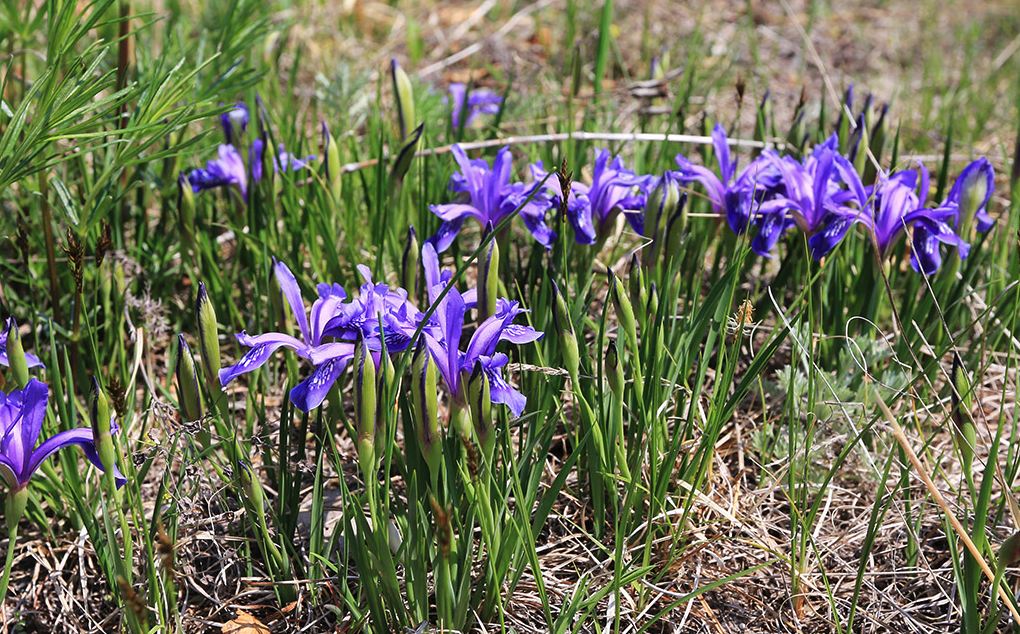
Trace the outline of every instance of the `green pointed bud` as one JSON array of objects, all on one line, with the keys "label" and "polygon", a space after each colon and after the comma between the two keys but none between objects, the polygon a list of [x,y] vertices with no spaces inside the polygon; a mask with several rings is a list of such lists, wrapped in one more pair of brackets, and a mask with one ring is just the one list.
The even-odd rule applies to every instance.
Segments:
[{"label": "green pointed bud", "polygon": [[619,324],[627,338],[628,344],[631,348],[633,355],[638,353],[638,343],[635,314],[633,307],[623,283],[610,268],[609,275],[610,295]]},{"label": "green pointed bud", "polygon": [[261,513],[265,507],[265,499],[263,490],[260,482],[252,470],[250,465],[245,459],[237,459],[238,470],[237,475],[244,493],[256,512]]},{"label": "green pointed bud", "polygon": [[7,320],[6,344],[6,348],[8,359],[8,364],[11,370],[17,389],[23,389],[27,386],[29,379],[28,364],[20,334],[16,322],[12,317]]},{"label": "green pointed bud", "polygon": [[604,360],[605,371],[612,393],[619,399],[623,399],[624,379],[624,370],[621,362],[617,345],[615,340],[610,340]]},{"label": "green pointed bud", "polygon": [[[498,291],[499,250],[494,238],[479,255],[477,266],[478,286],[477,306],[479,323],[495,314],[495,309]],[[482,240],[492,236],[493,226],[489,222]]]},{"label": "green pointed bud", "polygon": [[952,418],[954,425],[954,433],[961,456],[961,465],[968,482],[972,482],[973,458],[977,440],[975,427],[971,415],[973,408],[973,395],[970,381],[968,377],[959,354],[954,353],[951,379],[953,388],[951,396],[952,412]]},{"label": "green pointed bud", "polygon": [[1016,564],[1020,561],[1020,531],[1009,536],[1000,546],[997,556],[997,566],[1000,570]]},{"label": "green pointed bud", "polygon": [[565,365],[572,380],[576,385],[579,374],[579,348],[566,299],[560,291],[557,284],[553,280],[554,300],[554,308],[553,313],[554,325],[560,337],[561,349]]},{"label": "green pointed bud", "polygon": [[476,437],[485,458],[487,466],[491,464],[495,441],[495,431],[492,418],[491,388],[488,376],[484,370],[481,361],[476,361],[475,366],[470,375],[467,382],[467,389],[470,409]]},{"label": "green pointed bud", "polygon": [[323,153],[325,157],[325,180],[334,201],[339,201],[342,189],[340,156],[339,149],[325,121],[322,121]]},{"label": "green pointed bud", "polygon": [[662,253],[662,262],[668,266],[672,259],[679,261],[686,227],[687,215],[686,211],[687,193],[683,192],[679,199],[676,208],[668,220],[665,231],[665,247]]},{"label": "green pointed bud", "polygon": [[391,58],[391,74],[394,96],[396,102],[400,134],[402,139],[407,139],[410,131],[416,126],[414,97],[412,87],[409,77],[401,67],[395,58]]},{"label": "green pointed bud", "polygon": [[194,193],[184,173],[182,171],[177,178],[178,192],[177,203],[179,219],[179,225],[184,239],[189,246],[193,243],[195,234],[195,210]]},{"label": "green pointed bud", "polygon": [[442,447],[438,419],[438,400],[437,373],[435,364],[430,358],[424,339],[420,339],[415,349],[412,364],[412,400],[414,408],[416,429],[419,446],[433,476],[438,477]]},{"label": "green pointed bud", "polygon": [[659,296],[656,283],[655,282],[651,282],[649,291],[646,311],[649,320],[654,320],[658,312],[659,302]]},{"label": "green pointed bud", "polygon": [[638,311],[643,315],[646,307],[648,298],[642,266],[636,251],[631,258],[628,280],[628,285],[629,297],[633,306],[636,306]]},{"label": "green pointed bud", "polygon": [[[768,134],[768,122],[770,121],[771,107],[770,91],[767,88],[756,111],[756,119],[753,137],[755,141],[764,142]],[[760,149],[755,151],[760,153]]]},{"label": "green pointed bud", "polygon": [[581,58],[580,41],[574,47],[571,65],[571,96],[576,97],[579,93],[582,81],[582,62]]},{"label": "green pointed bud", "polygon": [[[877,162],[881,161],[887,134],[886,129],[886,119],[889,108],[889,103],[885,103],[879,112],[878,119],[871,130],[869,147]],[[863,175],[863,182],[868,183],[874,182],[876,174],[875,162],[868,160]]]},{"label": "green pointed bud", "polygon": [[376,466],[375,438],[377,415],[377,378],[376,365],[363,334],[359,331],[354,353],[354,366],[355,378],[354,389],[356,421],[358,434],[358,450],[359,462],[366,479],[374,477]]},{"label": "green pointed bud", "polygon": [[106,396],[99,384],[97,379],[93,375],[92,380],[92,390],[91,425],[93,437],[100,463],[105,474],[115,474],[116,456],[116,448],[112,439],[113,425],[113,416]]},{"label": "green pointed bud", "polygon": [[401,285],[407,292],[410,298],[416,298],[418,294],[419,261],[420,259],[420,246],[418,243],[414,227],[410,226],[408,229],[405,246],[402,257],[401,270]]},{"label": "green pointed bud", "polygon": [[216,313],[208,294],[204,283],[200,282],[198,287],[197,310],[200,352],[209,394],[214,396],[223,390],[218,378],[221,367],[220,347],[218,339],[218,325]]},{"label": "green pointed bud", "polygon": [[194,359],[192,354],[183,334],[179,334],[175,368],[178,391],[179,408],[182,419],[187,422],[201,421],[204,415]]},{"label": "green pointed bud", "polygon": [[853,165],[858,173],[864,175],[867,162],[870,140],[866,117],[866,110],[862,111],[857,120],[857,126],[853,132],[848,147],[853,148],[856,144],[856,150],[853,159]]}]

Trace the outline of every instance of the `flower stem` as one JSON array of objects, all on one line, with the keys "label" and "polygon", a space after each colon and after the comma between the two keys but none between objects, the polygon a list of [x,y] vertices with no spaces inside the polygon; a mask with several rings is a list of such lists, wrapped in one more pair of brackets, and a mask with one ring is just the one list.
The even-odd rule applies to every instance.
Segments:
[{"label": "flower stem", "polygon": [[7,496],[5,507],[8,530],[8,546],[3,575],[0,579],[0,607],[4,604],[9,584],[18,532],[18,525],[26,507],[28,499],[28,490],[23,486],[10,491]]},{"label": "flower stem", "polygon": [[9,517],[9,533],[8,546],[3,575],[0,579],[0,605],[3,605],[7,594],[17,540],[17,523],[16,519],[12,524]]}]

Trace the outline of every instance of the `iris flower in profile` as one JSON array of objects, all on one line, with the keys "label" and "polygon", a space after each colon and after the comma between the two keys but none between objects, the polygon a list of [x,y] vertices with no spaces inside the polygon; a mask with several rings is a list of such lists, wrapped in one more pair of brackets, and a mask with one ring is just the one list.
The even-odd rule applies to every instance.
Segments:
[{"label": "iris flower in profile", "polygon": [[956,234],[950,225],[956,217],[957,207],[954,202],[933,208],[925,208],[929,187],[929,174],[924,165],[919,163],[919,171],[906,170],[890,174],[886,172],[879,174],[876,183],[857,192],[863,209],[860,213],[843,215],[812,239],[823,239],[825,244],[835,245],[842,239],[851,225],[857,223],[865,225],[872,234],[883,259],[888,256],[899,235],[912,228],[911,264],[916,271],[926,274],[934,273],[941,265],[942,259],[939,246],[944,244],[956,247],[961,259],[966,257],[970,246]]},{"label": "iris flower in profile", "polygon": [[308,358],[308,349],[321,343],[326,322],[334,316],[347,296],[345,290],[338,284],[320,284],[317,288],[320,297],[313,303],[310,313],[306,312],[297,280],[285,263],[273,261],[273,269],[284,299],[288,305],[299,327],[301,338],[278,332],[271,332],[253,336],[244,331],[235,335],[237,341],[249,349],[235,365],[219,370],[220,383],[224,387],[239,376],[251,372],[265,364],[277,349],[286,348],[293,350],[300,356]]},{"label": "iris flower in profile", "polygon": [[509,148],[504,147],[498,153],[491,167],[484,159],[469,159],[460,146],[455,144],[450,150],[461,170],[451,176],[448,189],[457,194],[455,202],[448,204],[430,205],[430,210],[444,222],[439,230],[429,241],[434,245],[437,252],[443,252],[450,246],[467,218],[474,218],[484,227],[490,223],[495,226],[523,205],[520,214],[527,228],[537,241],[549,249],[556,234],[545,224],[545,215],[554,203],[544,192],[536,192],[529,202],[525,203],[536,187],[520,182],[511,183],[512,161]]},{"label": "iris flower in profile", "polygon": [[[12,317],[6,320],[6,325],[0,337],[0,364],[8,368],[10,364],[7,349],[7,339],[10,329],[17,327]],[[27,362],[27,367],[45,367],[37,356],[26,352],[24,355]]]},{"label": "iris flower in profile", "polygon": [[208,161],[205,168],[196,168],[187,177],[194,193],[219,187],[230,186],[237,187],[243,198],[247,201],[247,174],[243,159],[234,146],[227,144],[220,144],[218,150],[218,158]]},{"label": "iris flower in profile", "polygon": [[[654,185],[657,179],[650,175],[638,175],[626,168],[620,155],[613,157],[608,149],[601,149],[596,156],[590,186],[577,181],[572,182],[567,202],[567,216],[574,230],[575,241],[580,244],[595,244],[600,236],[606,235],[606,229],[621,211],[636,232],[643,233],[643,212],[646,194]],[[545,180],[545,187],[550,190],[555,198],[561,198],[563,194],[558,179],[554,176]],[[538,183],[548,175],[540,161],[530,167],[534,178]]]},{"label": "iris flower in profile", "polygon": [[[278,154],[272,156],[274,174],[283,171],[289,171],[294,172],[308,167],[311,162],[316,160],[316,155],[310,155],[304,158],[299,158],[287,152],[283,144],[278,144]],[[260,137],[253,141],[249,150],[249,164],[254,182],[259,182],[263,174],[263,164],[265,143]]]},{"label": "iris flower in profile", "polygon": [[236,145],[239,136],[245,132],[250,120],[250,114],[247,105],[243,102],[237,102],[231,110],[220,115],[220,121],[227,144]]},{"label": "iris flower in profile", "polygon": [[451,117],[453,128],[458,129],[461,124],[461,118],[464,117],[464,127],[469,126],[480,114],[497,114],[502,104],[502,96],[486,89],[475,89],[468,94],[464,83],[451,83],[448,88],[450,93],[449,100],[451,107]]},{"label": "iris flower in profile", "polygon": [[737,160],[731,158],[727,136],[721,124],[716,124],[711,133],[715,155],[719,164],[719,176],[706,167],[694,164],[682,155],[675,156],[682,182],[686,184],[697,182],[702,185],[714,212],[725,217],[732,230],[739,235],[748,229],[753,216],[759,218],[759,232],[751,248],[760,255],[769,257],[769,252],[786,225],[781,213],[776,217],[768,216],[780,210],[783,204],[774,200],[774,195],[780,187],[780,171],[766,154],[762,154],[737,173]]},{"label": "iris flower in profile", "polygon": [[[96,446],[96,431],[88,427],[59,432],[36,447],[45,417],[49,392],[45,384],[33,378],[28,383],[23,390],[13,391],[7,394],[0,391],[0,430],[4,431],[0,444],[0,474],[5,480],[10,492],[15,492],[25,487],[44,461],[60,449],[73,445],[81,446],[88,460],[98,468],[102,469]],[[127,478],[114,466],[114,474],[117,486],[122,486]]]},{"label": "iris flower in profile", "polygon": [[958,207],[958,212],[953,224],[959,230],[969,224],[971,219],[977,220],[977,231],[985,232],[991,229],[995,222],[987,213],[987,205],[994,191],[994,171],[989,161],[983,157],[972,162],[960,173],[943,205],[954,204]]},{"label": "iris flower in profile", "polygon": [[438,256],[432,245],[427,243],[422,250],[423,263],[431,302],[440,301],[433,315],[435,327],[423,329],[426,345],[453,399],[461,403],[465,401],[465,374],[470,374],[478,362],[489,379],[491,402],[507,405],[515,416],[520,416],[526,405],[526,397],[503,379],[502,369],[508,362],[507,354],[495,350],[501,340],[519,344],[534,342],[545,335],[531,327],[512,323],[516,317],[526,312],[516,302],[501,298],[497,300],[495,314],[480,323],[470,337],[465,352],[460,347],[470,299],[451,286],[442,300],[438,299],[452,278],[440,271]]}]

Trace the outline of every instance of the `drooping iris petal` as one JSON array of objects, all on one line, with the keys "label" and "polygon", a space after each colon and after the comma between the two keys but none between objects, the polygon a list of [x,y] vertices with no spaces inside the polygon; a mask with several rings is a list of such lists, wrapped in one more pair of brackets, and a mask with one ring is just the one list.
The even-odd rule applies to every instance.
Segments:
[{"label": "drooping iris petal", "polygon": [[[31,454],[31,458],[27,468],[27,473],[32,474],[40,467],[43,461],[54,453],[63,448],[74,445],[82,447],[88,460],[99,469],[103,470],[103,466],[99,458],[94,439],[93,431],[89,428],[79,428],[58,433],[45,441]],[[127,479],[114,464],[114,477],[118,487],[126,483]]]},{"label": "drooping iris petal", "polygon": [[293,404],[304,412],[308,412],[319,406],[326,397],[329,391],[353,356],[353,349],[350,356],[341,356],[329,359],[320,364],[310,376],[291,390],[290,397]]},{"label": "drooping iris petal", "polygon": [[965,258],[969,251],[969,245],[953,232],[949,225],[944,222],[928,218],[921,218],[914,223],[913,242],[911,252],[911,264],[915,271],[925,274],[932,274],[941,266],[942,260],[939,245],[944,244],[957,247],[961,259]]},{"label": "drooping iris petal", "polygon": [[219,377],[221,386],[225,387],[236,377],[253,371],[265,364],[275,351],[281,347],[286,347],[298,351],[306,347],[304,343],[291,336],[280,333],[267,333],[255,336],[249,336],[245,331],[236,335],[238,342],[250,348],[235,365],[219,370]]},{"label": "drooping iris petal", "polygon": [[502,368],[508,364],[508,357],[503,353],[497,353],[489,357],[483,356],[478,359],[481,363],[490,383],[490,396],[493,403],[503,404],[509,407],[514,416],[520,416],[526,406],[527,400],[525,396],[505,381],[502,375]]}]

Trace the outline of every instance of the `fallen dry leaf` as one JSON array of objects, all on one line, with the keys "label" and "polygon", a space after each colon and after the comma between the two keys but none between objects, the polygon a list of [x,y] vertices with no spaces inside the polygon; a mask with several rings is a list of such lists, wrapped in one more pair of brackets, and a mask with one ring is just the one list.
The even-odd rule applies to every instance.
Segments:
[{"label": "fallen dry leaf", "polygon": [[270,634],[270,629],[265,625],[253,616],[240,610],[237,610],[237,618],[227,622],[222,626],[222,634]]}]

